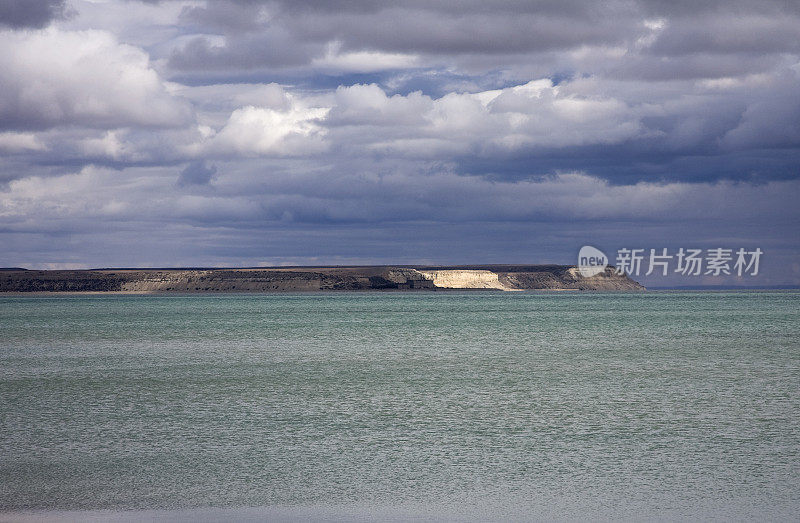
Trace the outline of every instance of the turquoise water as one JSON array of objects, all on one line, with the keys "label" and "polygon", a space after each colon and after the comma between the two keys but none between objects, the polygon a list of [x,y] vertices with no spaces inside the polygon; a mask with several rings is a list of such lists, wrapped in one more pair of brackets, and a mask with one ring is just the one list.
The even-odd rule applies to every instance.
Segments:
[{"label": "turquoise water", "polygon": [[99,295],[0,297],[0,508],[9,516],[41,515],[150,516],[220,519],[238,515],[243,518],[402,519],[409,517],[471,519],[693,518],[794,519],[800,511],[800,292],[761,292],[608,294],[466,293],[377,293],[159,296]]}]

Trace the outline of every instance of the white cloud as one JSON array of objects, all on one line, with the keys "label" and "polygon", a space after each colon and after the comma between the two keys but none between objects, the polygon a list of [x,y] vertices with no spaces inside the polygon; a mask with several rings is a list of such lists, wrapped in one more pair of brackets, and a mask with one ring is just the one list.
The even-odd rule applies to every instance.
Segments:
[{"label": "white cloud", "polygon": [[71,32],[50,28],[42,31],[0,32],[0,92],[0,118],[6,127],[16,128],[41,127],[76,124],[90,127],[149,126],[168,127],[185,125],[191,119],[191,109],[188,103],[169,94],[163,81],[149,63],[148,54],[136,47],[119,43],[110,33],[95,30]]},{"label": "white cloud", "polygon": [[105,132],[102,137],[85,138],[78,141],[77,146],[78,150],[84,155],[90,158],[106,158],[116,160],[128,159],[129,160],[133,159],[128,143],[125,143],[120,131],[116,130]]},{"label": "white cloud", "polygon": [[425,115],[433,109],[434,103],[432,99],[419,92],[412,92],[405,96],[399,95],[389,96],[378,86],[374,84],[365,85],[360,84],[349,86],[339,86],[329,102],[332,107],[330,119],[332,125],[363,125],[393,127],[400,125],[421,126],[425,124]]},{"label": "white cloud", "polygon": [[341,52],[341,42],[334,41],[327,46],[324,56],[312,60],[311,66],[323,69],[331,69],[349,72],[369,72],[393,69],[405,69],[415,67],[420,63],[418,55],[403,53],[392,53],[372,51],[359,51]]},{"label": "white cloud", "polygon": [[42,151],[46,149],[45,145],[41,141],[34,133],[23,133],[5,132],[0,134],[0,151],[8,153],[12,153],[28,151]]},{"label": "white cloud", "polygon": [[[610,96],[581,94],[565,91],[546,78],[500,90],[493,90],[474,93],[450,93],[436,100],[418,92],[390,97],[377,85],[360,85],[338,88],[332,101],[330,126],[353,125],[368,126],[353,143],[363,143],[366,148],[389,154],[424,157],[472,152],[482,154],[538,147],[558,147],[618,143],[631,138],[642,136],[641,115],[635,108]],[[351,128],[341,132],[354,133]]]},{"label": "white cloud", "polygon": [[300,105],[295,105],[285,110],[278,110],[266,107],[247,106],[233,111],[227,123],[212,139],[201,145],[199,150],[218,155],[271,156],[293,156],[314,154],[325,150],[328,145],[325,139],[326,130],[318,124],[328,113],[328,108],[307,107]]}]

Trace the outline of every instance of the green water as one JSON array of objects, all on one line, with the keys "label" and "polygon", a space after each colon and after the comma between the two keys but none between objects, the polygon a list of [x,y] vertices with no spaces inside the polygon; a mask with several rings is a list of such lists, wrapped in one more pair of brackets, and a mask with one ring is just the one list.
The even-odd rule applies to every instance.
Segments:
[{"label": "green water", "polygon": [[254,516],[364,518],[448,517],[467,519],[623,517],[636,519],[713,517],[755,519],[793,519],[800,513],[800,292],[761,292],[608,294],[465,293],[361,293],[286,295],[0,297],[0,510],[20,517],[28,511],[155,510],[220,518],[211,508]]}]

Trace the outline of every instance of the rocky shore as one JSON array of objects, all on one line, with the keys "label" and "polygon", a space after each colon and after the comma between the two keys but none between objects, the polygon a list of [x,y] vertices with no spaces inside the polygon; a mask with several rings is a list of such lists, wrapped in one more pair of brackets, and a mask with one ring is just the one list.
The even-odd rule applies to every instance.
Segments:
[{"label": "rocky shore", "polygon": [[436,267],[418,266],[302,267],[235,269],[128,269],[52,270],[48,271],[16,269],[0,270],[0,292],[169,292],[184,293],[207,292],[289,292],[293,291],[451,289],[543,290],[602,290],[629,291],[644,290],[643,286],[624,275],[618,275],[612,268],[586,279],[572,266],[548,265],[486,265]]}]

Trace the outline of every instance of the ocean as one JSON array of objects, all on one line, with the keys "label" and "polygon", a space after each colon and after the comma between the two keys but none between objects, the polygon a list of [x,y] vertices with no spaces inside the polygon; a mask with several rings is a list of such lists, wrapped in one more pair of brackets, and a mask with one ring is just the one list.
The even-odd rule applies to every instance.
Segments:
[{"label": "ocean", "polygon": [[596,293],[474,292],[384,292],[253,295],[82,295],[0,296],[0,520],[261,520],[452,520],[717,519],[796,520],[800,510],[800,291]]}]

